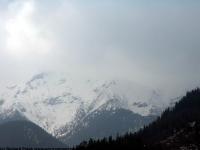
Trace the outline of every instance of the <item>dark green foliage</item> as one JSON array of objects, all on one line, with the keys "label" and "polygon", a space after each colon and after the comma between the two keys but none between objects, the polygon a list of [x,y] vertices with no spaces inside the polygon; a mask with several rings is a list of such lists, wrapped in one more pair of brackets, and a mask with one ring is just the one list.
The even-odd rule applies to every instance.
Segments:
[{"label": "dark green foliage", "polygon": [[102,139],[103,140],[94,140],[90,139],[87,143],[86,141],[82,142],[79,146],[76,147],[76,150],[80,150],[85,149],[90,150],[94,150],[111,149],[128,149],[133,148],[137,150],[137,149],[142,150],[144,149],[144,146],[141,140],[135,137],[130,134],[127,134],[122,137],[117,137],[117,138],[113,140],[111,137]]}]

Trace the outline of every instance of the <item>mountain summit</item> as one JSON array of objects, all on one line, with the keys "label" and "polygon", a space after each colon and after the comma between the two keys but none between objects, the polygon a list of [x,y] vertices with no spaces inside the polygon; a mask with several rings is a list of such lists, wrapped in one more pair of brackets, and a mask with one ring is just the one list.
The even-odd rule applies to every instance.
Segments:
[{"label": "mountain summit", "polygon": [[122,80],[106,80],[88,79],[72,76],[68,74],[41,73],[34,76],[29,80],[18,84],[13,84],[6,87],[1,87],[0,96],[0,119],[3,123],[8,118],[12,120],[17,117],[11,117],[13,116],[17,116],[23,120],[28,120],[38,125],[44,129],[49,133],[59,138],[73,133],[73,131],[78,125],[82,121],[88,120],[89,117],[99,112],[103,114],[104,111],[111,112],[114,110],[118,110],[122,109],[139,115],[142,117],[159,115],[160,113],[166,106],[163,102],[163,98],[159,92],[133,82]]}]

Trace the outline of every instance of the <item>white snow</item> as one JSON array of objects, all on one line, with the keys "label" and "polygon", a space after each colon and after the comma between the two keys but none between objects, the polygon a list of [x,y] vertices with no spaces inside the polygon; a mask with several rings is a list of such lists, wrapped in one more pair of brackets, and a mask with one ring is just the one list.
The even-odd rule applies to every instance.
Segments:
[{"label": "white snow", "polygon": [[[133,82],[121,80],[106,80],[88,79],[75,77],[68,74],[41,73],[35,76],[27,82],[23,82],[17,85],[14,83],[5,87],[1,87],[0,96],[1,103],[0,108],[0,113],[2,114],[9,110],[17,110],[26,117],[43,128],[50,133],[54,135],[56,131],[66,125],[71,123],[75,118],[76,114],[79,109],[83,109],[87,115],[88,114],[98,109],[105,104],[111,100],[116,99],[119,101],[118,107],[130,110],[141,115],[146,116],[150,114],[153,108],[163,109],[165,106],[163,97],[158,93],[154,90],[140,85]],[[117,106],[110,104],[107,108],[116,107]],[[144,105],[139,105],[141,103]]]}]

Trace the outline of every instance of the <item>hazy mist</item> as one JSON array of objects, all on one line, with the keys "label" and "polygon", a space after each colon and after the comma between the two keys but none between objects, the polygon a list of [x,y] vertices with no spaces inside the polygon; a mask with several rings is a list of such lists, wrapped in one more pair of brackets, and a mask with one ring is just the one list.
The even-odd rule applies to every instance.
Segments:
[{"label": "hazy mist", "polygon": [[88,0],[84,1],[78,0],[13,0],[2,0],[0,3],[0,66],[1,72],[0,79],[0,83],[6,83],[27,78],[36,73],[48,71],[65,72],[69,72],[74,75],[102,78],[119,78],[132,80],[147,86],[164,90],[177,92],[200,85],[200,5],[200,1],[196,0],[174,0],[164,1],[152,0],[151,2],[143,0],[100,0]]}]

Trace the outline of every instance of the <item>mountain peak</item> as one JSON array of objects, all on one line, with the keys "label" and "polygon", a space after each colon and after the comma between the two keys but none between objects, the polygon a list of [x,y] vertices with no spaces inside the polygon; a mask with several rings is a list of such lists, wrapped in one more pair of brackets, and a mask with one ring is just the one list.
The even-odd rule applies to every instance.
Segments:
[{"label": "mountain peak", "polygon": [[133,82],[122,80],[105,80],[82,78],[78,78],[69,74],[49,73],[40,73],[35,75],[29,80],[18,85],[10,86],[1,91],[0,92],[0,96],[3,101],[1,106],[2,110],[2,114],[8,110],[15,108],[21,114],[29,120],[35,123],[53,135],[57,133],[56,131],[70,124],[76,120],[77,113],[81,109],[83,109],[85,116],[97,110],[105,109],[106,110],[120,108],[132,111],[133,112],[145,116],[151,115],[152,113],[156,114],[154,110],[162,110],[162,96],[156,92],[152,89],[140,85]]}]

